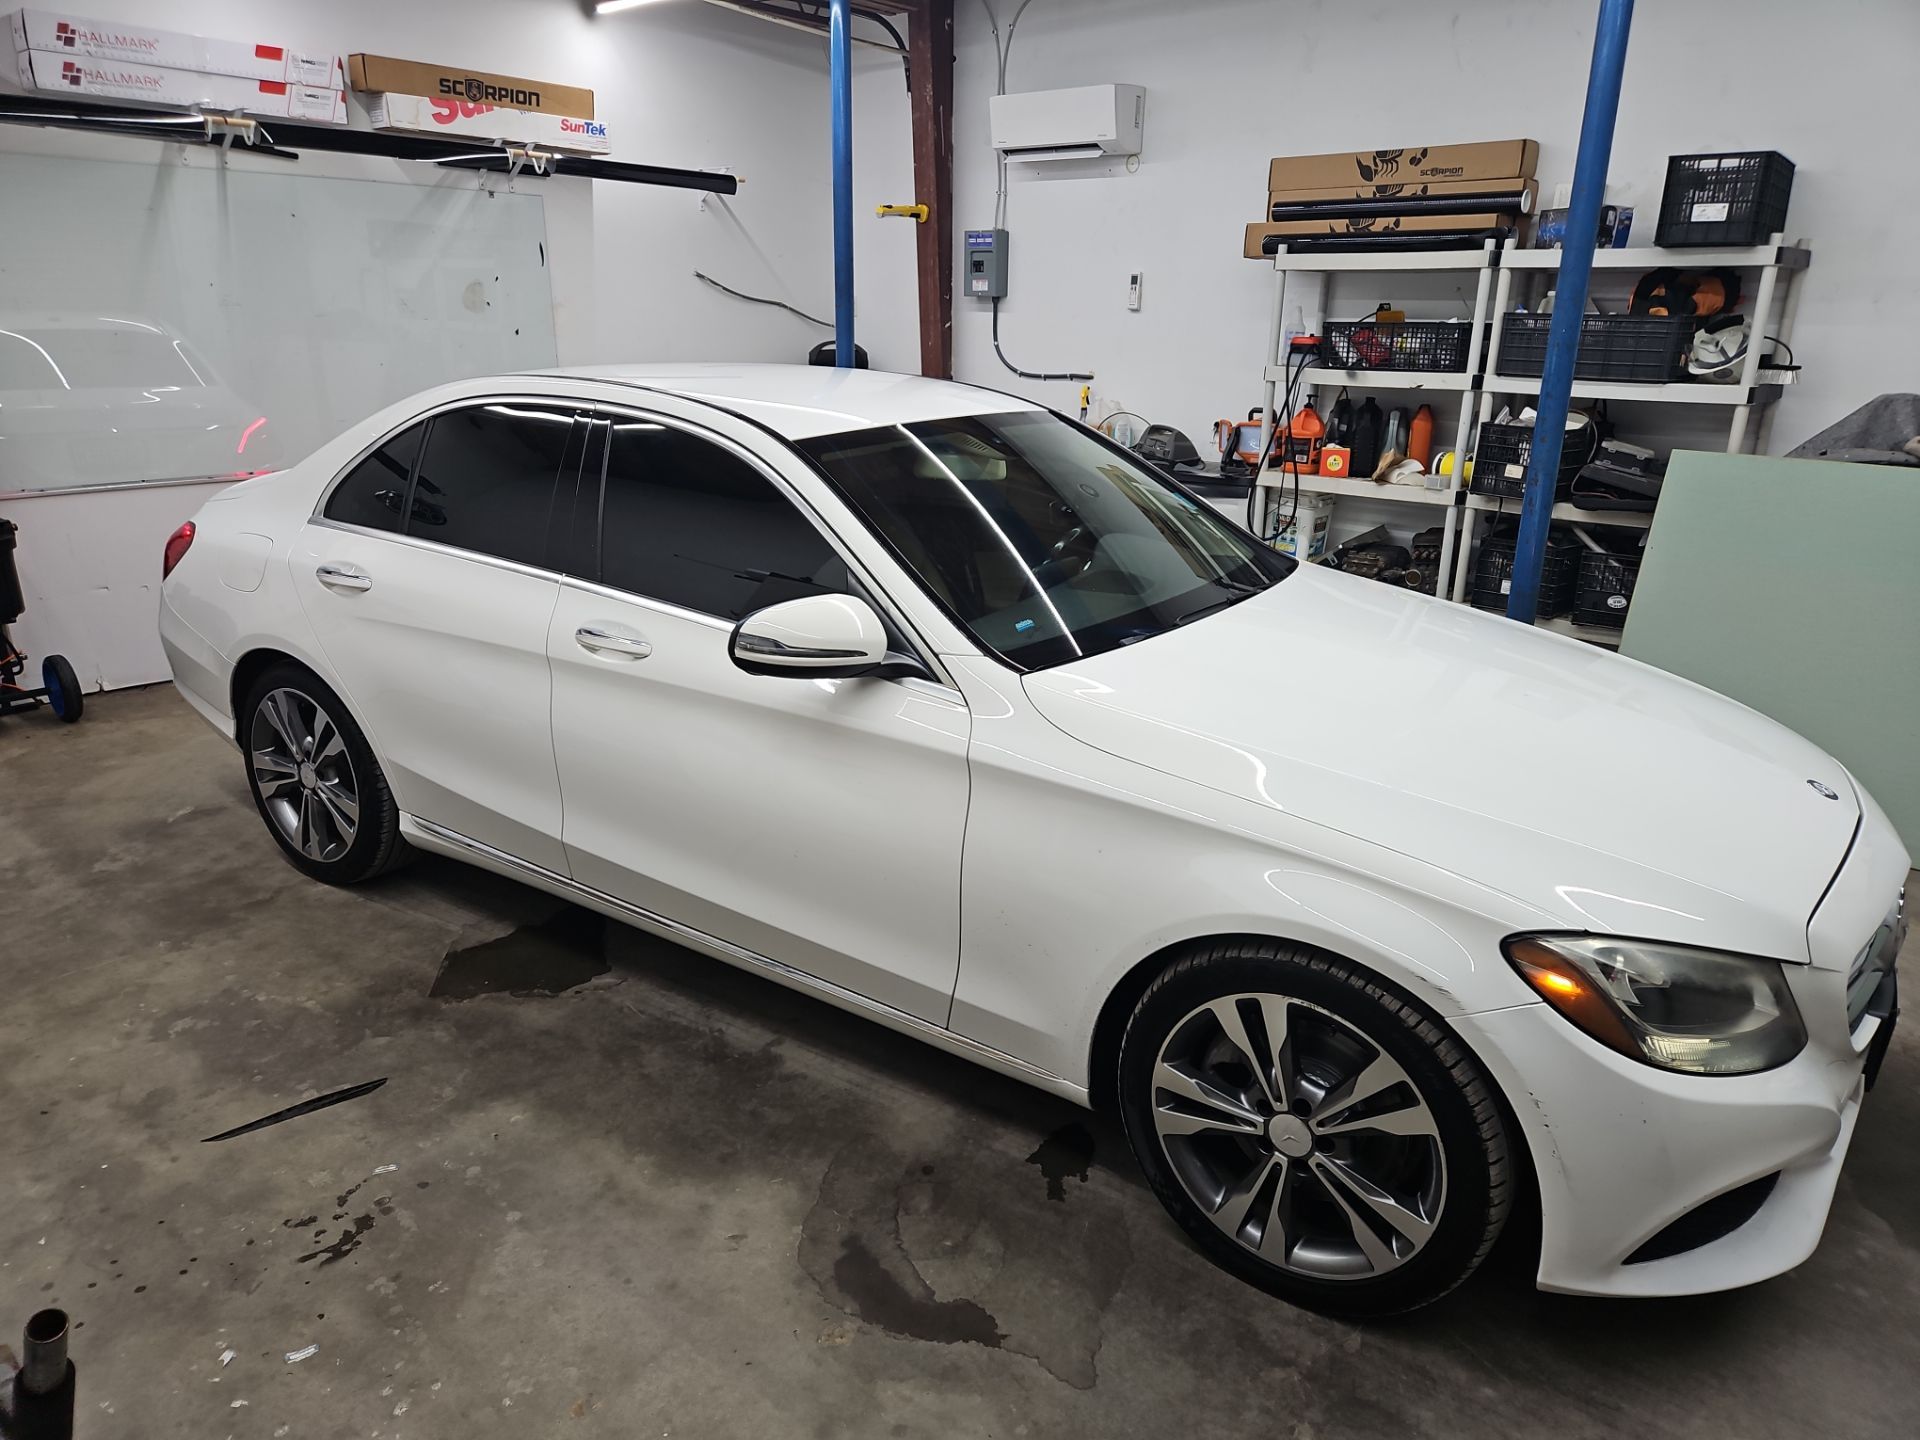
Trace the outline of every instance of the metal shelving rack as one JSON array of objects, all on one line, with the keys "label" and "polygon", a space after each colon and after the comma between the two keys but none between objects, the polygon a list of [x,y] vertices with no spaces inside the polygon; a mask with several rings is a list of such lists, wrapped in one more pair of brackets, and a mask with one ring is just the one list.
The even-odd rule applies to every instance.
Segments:
[{"label": "metal shelving rack", "polygon": [[[1306,386],[1462,394],[1453,447],[1456,457],[1469,456],[1473,430],[1495,416],[1500,398],[1538,394],[1540,380],[1498,374],[1502,316],[1517,302],[1516,283],[1530,302],[1558,268],[1560,253],[1489,242],[1478,251],[1276,254],[1265,390],[1264,442],[1270,441],[1280,390],[1286,383],[1286,310],[1290,277],[1384,271],[1406,273],[1478,272],[1468,364],[1464,372],[1362,371],[1309,366],[1304,373]],[[1728,384],[1573,381],[1574,399],[1697,406],[1726,414],[1728,454],[1764,447],[1773,404],[1786,387],[1759,380],[1768,335],[1790,344],[1799,291],[1793,280],[1810,264],[1811,251],[1776,234],[1767,244],[1744,249],[1675,250],[1647,247],[1597,251],[1593,266],[1600,271],[1738,269],[1759,274],[1748,311],[1754,338],[1738,382]],[[1302,492],[1445,508],[1439,592],[1460,603],[1466,599],[1473,519],[1483,513],[1517,513],[1520,501],[1472,494],[1466,487],[1464,462],[1438,486],[1381,485],[1364,478],[1299,477]],[[1554,506],[1553,519],[1583,527],[1651,528],[1653,514],[1585,511],[1564,503]],[[1606,644],[1618,644],[1618,633],[1557,618],[1539,621],[1541,627]],[[1259,513],[1260,532],[1265,535],[1284,475],[1271,467],[1259,477],[1267,498]],[[1316,332],[1326,318],[1324,284],[1306,328]],[[1454,565],[1456,535],[1461,553]]]},{"label": "metal shelving rack", "polygon": [[[1461,393],[1463,397],[1455,429],[1453,474],[1440,486],[1380,485],[1367,478],[1330,479],[1313,476],[1298,476],[1301,491],[1444,507],[1441,574],[1436,593],[1447,593],[1445,584],[1459,529],[1464,467],[1482,364],[1487,319],[1500,252],[1499,243],[1489,240],[1478,250],[1442,252],[1391,251],[1293,255],[1283,248],[1273,257],[1276,275],[1266,368],[1261,453],[1268,454],[1278,411],[1277,398],[1288,380],[1285,321],[1289,277],[1293,275],[1396,271],[1402,273],[1477,272],[1466,370],[1459,372],[1375,371],[1308,366],[1301,383],[1311,388],[1342,387]],[[1256,478],[1268,493],[1259,515],[1260,535],[1268,533],[1268,507],[1278,502],[1275,491],[1295,482],[1290,474],[1269,466]],[[1308,330],[1317,332],[1326,315],[1308,316]],[[1324,313],[1326,288],[1322,286],[1317,308]]]}]

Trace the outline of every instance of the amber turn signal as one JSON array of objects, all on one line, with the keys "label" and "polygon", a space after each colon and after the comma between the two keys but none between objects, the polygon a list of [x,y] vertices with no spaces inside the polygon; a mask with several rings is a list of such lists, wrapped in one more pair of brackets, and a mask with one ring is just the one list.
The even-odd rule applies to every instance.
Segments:
[{"label": "amber turn signal", "polygon": [[1623,1022],[1616,1007],[1598,991],[1592,980],[1573,962],[1543,943],[1523,938],[1508,942],[1507,956],[1516,971],[1540,997],[1587,1034],[1611,1048],[1636,1059],[1643,1059],[1643,1050]]}]

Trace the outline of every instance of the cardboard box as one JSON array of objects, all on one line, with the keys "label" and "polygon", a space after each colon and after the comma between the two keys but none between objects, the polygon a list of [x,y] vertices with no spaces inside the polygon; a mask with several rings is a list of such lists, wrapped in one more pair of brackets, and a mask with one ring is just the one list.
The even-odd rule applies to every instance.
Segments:
[{"label": "cardboard box", "polygon": [[1262,247],[1268,237],[1279,237],[1283,242],[1290,237],[1319,236],[1379,236],[1465,230],[1483,230],[1503,225],[1517,226],[1517,216],[1490,214],[1420,215],[1378,218],[1254,223],[1247,225],[1243,253],[1246,258],[1271,259]]},{"label": "cardboard box", "polygon": [[178,70],[335,89],[344,88],[344,65],[339,54],[301,50],[278,43],[208,37],[141,25],[103,21],[68,13],[23,9],[10,14],[16,52],[38,51],[76,58],[126,62]]},{"label": "cardboard box", "polygon": [[604,155],[611,147],[607,126],[603,122],[436,97],[377,94],[366,97],[372,128],[436,135],[456,135],[534,145],[544,149]]},{"label": "cardboard box", "polygon": [[1303,190],[1269,191],[1267,197],[1268,215],[1275,204],[1292,205],[1384,200],[1523,192],[1527,196],[1526,209],[1529,213],[1537,202],[1538,181],[1525,177],[1507,177],[1454,181],[1419,181],[1404,183],[1352,184]]},{"label": "cardboard box", "polygon": [[1505,177],[1533,177],[1538,161],[1538,143],[1530,139],[1460,145],[1371,151],[1298,157],[1279,157],[1271,160],[1267,190],[1282,191],[1365,184],[1487,179]]},{"label": "cardboard box", "polygon": [[392,95],[439,97],[590,120],[594,118],[594,95],[590,89],[356,52],[348,57],[347,72],[352,89]]},{"label": "cardboard box", "polygon": [[250,79],[38,51],[18,53],[20,82],[28,88],[48,93],[179,108],[198,108],[266,117],[345,125],[347,119],[344,90],[302,86],[279,81]]}]

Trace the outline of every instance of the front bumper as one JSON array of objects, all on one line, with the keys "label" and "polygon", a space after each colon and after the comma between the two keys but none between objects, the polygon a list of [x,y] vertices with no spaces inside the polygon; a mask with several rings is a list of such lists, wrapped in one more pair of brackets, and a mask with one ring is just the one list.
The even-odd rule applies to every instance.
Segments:
[{"label": "front bumper", "polygon": [[[1734,1288],[1777,1275],[1803,1262],[1818,1244],[1864,1095],[1863,1053],[1836,1054],[1813,1044],[1786,1066],[1750,1077],[1701,1077],[1671,1073],[1632,1061],[1591,1041],[1545,1005],[1529,1005],[1457,1021],[1484,1054],[1496,1054],[1521,1077],[1508,1092],[1533,1156],[1542,1200],[1541,1289],[1588,1295],[1639,1296],[1691,1294]],[[1628,1257],[1678,1219],[1717,1196],[1775,1173],[1780,1177],[1754,1217],[1720,1238],[1668,1258],[1628,1264]]]},{"label": "front bumper", "polygon": [[[1535,1003],[1458,1019],[1455,1026],[1496,1072],[1529,1145],[1541,1195],[1543,1239],[1537,1283],[1545,1290],[1604,1296],[1678,1295],[1723,1290],[1767,1279],[1801,1264],[1818,1245],[1865,1094],[1869,1070],[1884,1053],[1894,1023],[1894,975],[1889,971],[1879,1002],[1854,1021],[1848,1012],[1848,982],[1865,947],[1889,924],[1889,909],[1906,881],[1910,859],[1883,813],[1862,793],[1862,817],[1848,856],[1807,927],[1808,964],[1789,964],[1785,972],[1810,1035],[1808,1046],[1787,1065],[1757,1075],[1705,1077],[1673,1073],[1634,1061],[1591,1040],[1546,1005]],[[1707,1202],[1767,1177],[1777,1177],[1748,1218],[1681,1252],[1647,1243]],[[1633,1259],[1644,1245],[1665,1258]]]}]

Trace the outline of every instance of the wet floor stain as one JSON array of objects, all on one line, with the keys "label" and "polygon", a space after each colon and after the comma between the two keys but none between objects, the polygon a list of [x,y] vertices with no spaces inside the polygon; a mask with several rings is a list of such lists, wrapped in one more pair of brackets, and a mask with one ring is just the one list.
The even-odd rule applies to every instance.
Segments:
[{"label": "wet floor stain", "polygon": [[[1073,1206],[1037,1203],[1030,1176],[1018,1162],[971,1165],[948,1172],[869,1136],[842,1147],[822,1176],[817,1201],[802,1222],[797,1259],[827,1302],[861,1325],[895,1339],[936,1344],[973,1344],[1035,1361],[1054,1378],[1082,1391],[1096,1385],[1106,1313],[1132,1260],[1128,1228],[1112,1188],[1090,1184]],[[1090,1138],[1062,1140],[1056,1148],[1077,1166],[1093,1145]],[[1071,1287],[1036,1286],[1033,1278],[1053,1268],[1075,1275]]]},{"label": "wet floor stain", "polygon": [[[295,1263],[304,1264],[317,1259],[322,1268],[345,1258],[361,1245],[363,1236],[375,1226],[375,1220],[373,1214],[365,1214],[354,1218],[350,1229],[343,1229],[333,1241],[298,1257]],[[316,1232],[316,1238],[326,1232]]]},{"label": "wet floor stain", "polygon": [[581,985],[610,970],[605,953],[606,919],[591,912],[569,905],[543,921],[521,926],[503,936],[477,944],[449,949],[428,994],[435,999],[462,1001],[490,994],[506,994],[524,997],[557,995]]},{"label": "wet floor stain", "polygon": [[971,1299],[940,1300],[908,1261],[888,1266],[857,1236],[847,1236],[833,1270],[834,1281],[857,1318],[903,1338],[942,1343],[972,1343],[998,1349],[1006,1339],[991,1313]]},{"label": "wet floor stain", "polygon": [[1065,1180],[1076,1177],[1083,1185],[1087,1182],[1095,1151],[1095,1139],[1090,1129],[1082,1123],[1072,1122],[1052,1132],[1027,1159],[1026,1163],[1039,1167],[1047,1185],[1047,1200],[1064,1203],[1066,1197]]}]

